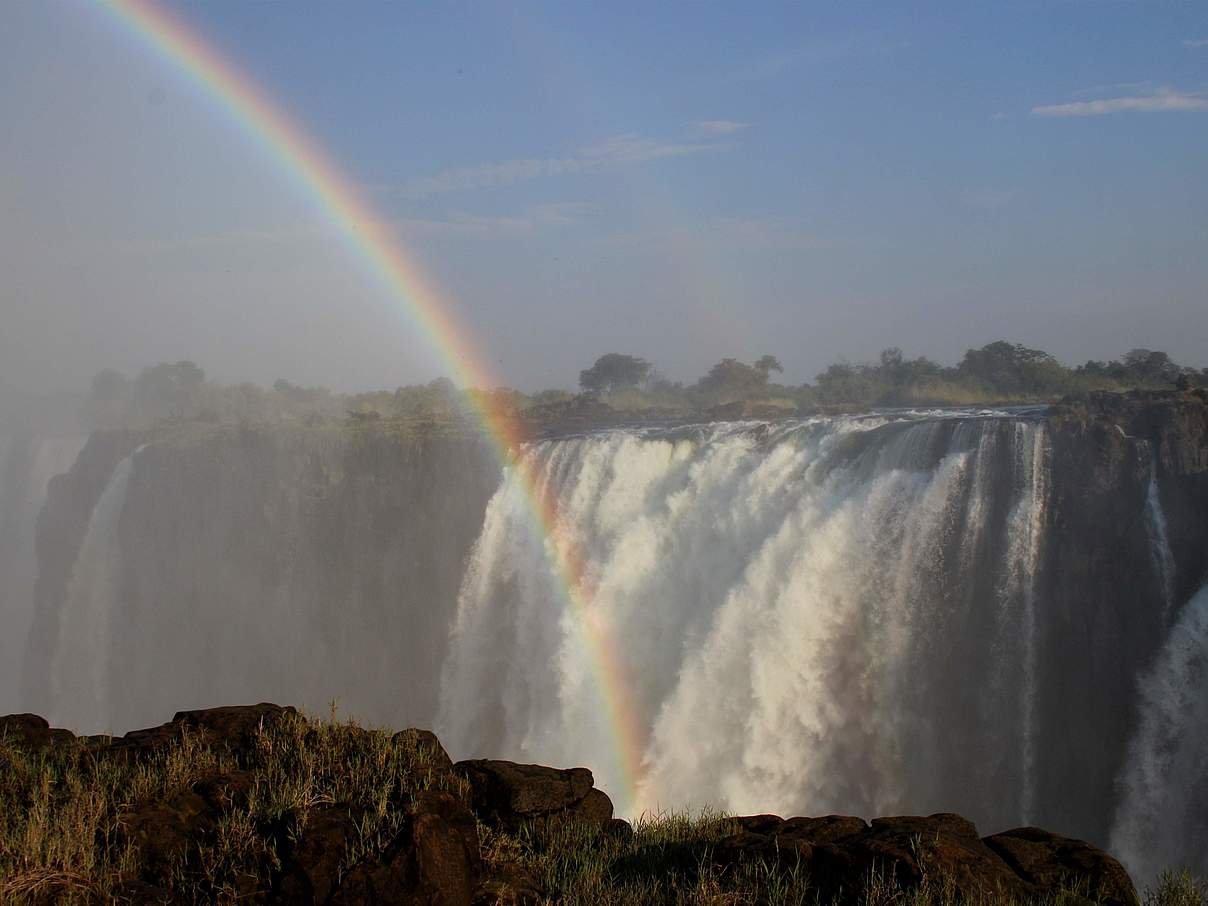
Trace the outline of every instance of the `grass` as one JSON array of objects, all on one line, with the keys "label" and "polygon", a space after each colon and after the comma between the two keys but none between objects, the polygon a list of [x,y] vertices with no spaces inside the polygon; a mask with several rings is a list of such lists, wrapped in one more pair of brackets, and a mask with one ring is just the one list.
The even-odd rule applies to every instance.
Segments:
[{"label": "grass", "polygon": [[[397,834],[419,792],[438,788],[468,802],[466,784],[438,766],[429,750],[411,738],[332,719],[318,720],[291,713],[258,731],[247,751],[232,753],[188,732],[134,760],[89,739],[34,752],[0,735],[0,904],[91,904],[117,902],[125,884],[136,878],[161,888],[173,903],[234,903],[267,891],[281,870],[283,852],[306,836],[313,817],[329,807],[346,807],[353,825],[338,860],[341,870],[381,857]],[[631,829],[579,822],[554,822],[528,826],[511,835],[479,823],[482,854],[490,888],[509,903],[508,888],[530,891],[528,902],[565,906],[678,906],[682,904],[796,906],[819,902],[808,873],[786,853],[773,860],[754,858],[722,866],[712,857],[717,846],[741,828],[730,816],[706,812],[697,816],[671,812],[642,818]],[[865,906],[988,906],[1002,899],[963,896],[948,882],[926,876],[919,887],[906,890],[893,877],[870,875],[859,900]],[[200,791],[212,794],[217,782],[229,789],[217,820],[173,850],[170,820],[148,837],[137,832],[147,814],[186,814]],[[1167,875],[1144,897],[1144,906],[1208,906],[1208,884],[1185,873]],[[1060,891],[1036,906],[1086,905],[1079,891]]]},{"label": "grass", "polygon": [[[483,838],[485,864],[506,875],[510,869],[529,877],[552,895],[540,901],[542,906],[741,906],[816,906],[820,896],[804,866],[789,857],[776,860],[755,859],[720,868],[710,859],[716,845],[741,828],[732,818],[719,814],[691,815],[670,813],[644,818],[634,825],[632,837],[614,834],[598,826],[575,824],[530,827],[515,837],[486,831]],[[906,889],[892,876],[875,872],[868,877],[858,899],[861,906],[1085,906],[1096,901],[1077,889],[1064,889],[1047,896],[1020,903],[994,895],[970,895],[956,888],[951,880],[926,876],[918,887]],[[1172,877],[1147,895],[1143,906],[1208,906],[1204,885],[1185,874]]]},{"label": "grass", "polygon": [[[9,737],[0,737],[0,904],[111,902],[125,881],[137,878],[156,883],[177,902],[229,902],[265,887],[280,864],[278,852],[285,842],[303,837],[311,810],[323,805],[348,804],[357,824],[341,864],[348,866],[377,854],[393,839],[417,793],[437,786],[465,799],[464,783],[434,769],[428,750],[381,730],[367,730],[347,722],[313,720],[292,713],[257,733],[252,751],[238,758],[190,733],[138,760],[122,758],[87,740],[32,753]],[[131,832],[135,817],[154,804],[173,806],[202,782],[241,776],[245,793],[233,797],[203,841],[183,848],[164,864],[153,864],[153,852]]]}]

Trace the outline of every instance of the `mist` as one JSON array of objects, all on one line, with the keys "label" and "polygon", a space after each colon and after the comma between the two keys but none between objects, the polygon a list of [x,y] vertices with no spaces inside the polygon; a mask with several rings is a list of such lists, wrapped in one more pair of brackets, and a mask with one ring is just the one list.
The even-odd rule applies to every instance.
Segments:
[{"label": "mist", "polygon": [[[1071,365],[1143,346],[1195,363],[1208,345],[1208,265],[1198,253],[1207,201],[1198,154],[1208,117],[1191,113],[1068,118],[1034,115],[1031,107],[1126,77],[1092,49],[1098,34],[1136,31],[1129,72],[1174,85],[1198,64],[1173,11],[1161,27],[1132,8],[1062,10],[1043,41],[1014,24],[955,9],[911,25],[882,10],[895,43],[826,12],[792,14],[787,36],[723,11],[704,15],[679,45],[678,63],[612,57],[587,39],[586,22],[564,21],[559,42],[535,20],[432,14],[413,26],[396,10],[385,21],[260,8],[188,12],[336,159],[482,349],[497,383],[527,391],[573,386],[579,368],[616,348],[654,360],[670,379],[690,381],[722,357],[781,356],[789,383],[801,383],[835,360],[868,361],[889,345],[944,361],[1001,337],[1044,348]],[[0,393],[77,390],[104,367],[130,373],[158,361],[194,360],[224,382],[322,384],[344,392],[425,382],[448,371],[401,300],[383,291],[324,212],[228,111],[96,11],[26,4],[5,12],[0,118],[11,125],[0,144],[0,269]],[[1012,45],[1049,61],[1007,94],[972,61],[979,51],[1012,66],[986,43],[1004,27]],[[922,57],[965,87],[961,97],[900,110],[903,95],[931,90]],[[590,25],[633,47],[667,12]],[[542,51],[534,56],[497,38],[509,28]],[[319,34],[338,36],[329,55],[310,55]],[[453,109],[481,112],[477,121],[447,114]],[[807,50],[777,56],[787,39]],[[824,94],[801,88],[825,77]],[[972,47],[951,43],[964,28]]]},{"label": "mist", "polygon": [[[119,4],[9,4],[0,19],[0,760],[16,766],[0,795],[17,817],[0,830],[0,893],[46,889],[224,899],[235,889],[318,890],[425,871],[410,854],[427,818],[446,823],[469,873],[452,903],[494,883],[516,827],[483,808],[475,771],[556,778],[604,830],[582,845],[610,847],[605,875],[627,877],[653,833],[702,872],[730,831],[780,857],[785,817],[846,813],[847,837],[792,838],[801,859],[885,832],[874,816],[923,815],[963,834],[999,875],[1035,893],[1042,884],[979,836],[1015,829],[1072,874],[1076,849],[1129,893],[1179,866],[1208,874],[1208,254],[1208,103],[1204,22],[1190,6],[1164,3],[830,7],[475,5],[319,5],[146,0]],[[244,833],[226,888],[208,859],[238,808],[222,783],[266,770],[267,735],[286,726],[289,745],[322,746],[333,778],[353,763],[392,770],[389,796],[337,780],[287,805],[247,795]],[[178,863],[118,841],[159,795],[202,801],[200,826],[143,835],[183,843]],[[103,775],[111,785],[76,842],[31,852],[32,826]],[[326,888],[301,866],[347,818],[361,837]],[[133,799],[116,773],[20,786],[50,770],[76,771],[82,750],[141,771]],[[277,705],[198,717],[204,710],[255,702]],[[477,834],[489,825],[497,848],[483,858]]]}]

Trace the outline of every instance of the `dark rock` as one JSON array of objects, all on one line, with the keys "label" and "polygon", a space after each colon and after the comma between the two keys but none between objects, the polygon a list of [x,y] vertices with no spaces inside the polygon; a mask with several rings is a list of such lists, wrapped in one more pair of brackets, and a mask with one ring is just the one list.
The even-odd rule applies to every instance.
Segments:
[{"label": "dark rock", "polygon": [[214,808],[220,811],[227,811],[237,808],[246,808],[255,787],[255,777],[252,771],[235,771],[217,775],[194,784],[194,790]]},{"label": "dark rock", "polygon": [[407,864],[415,883],[415,903],[436,906],[469,906],[480,880],[482,869],[475,816],[464,806],[447,793],[428,791],[419,795],[409,829],[411,852]]},{"label": "dark rock", "polygon": [[63,729],[52,729],[44,718],[33,714],[15,714],[0,717],[0,737],[7,737],[30,749],[41,749],[73,742],[76,738],[70,731]]},{"label": "dark rock", "polygon": [[265,702],[253,705],[224,707],[175,713],[171,723],[204,732],[208,738],[225,746],[232,752],[250,751],[262,726],[269,726],[288,715],[296,715],[296,709]]},{"label": "dark rock", "polygon": [[206,742],[241,758],[247,758],[253,753],[256,737],[262,726],[268,726],[288,715],[297,714],[296,709],[268,703],[254,705],[232,706],[183,712],[178,712],[169,723],[150,728],[131,731],[114,742],[113,748],[116,753],[142,755],[162,746],[177,742],[186,734],[191,733],[201,737]]},{"label": "dark rock", "polygon": [[202,837],[215,828],[217,813],[203,797],[192,791],[183,791],[165,800],[149,803],[121,815],[118,820],[120,835],[138,848],[141,860],[153,877],[160,877],[183,859]]},{"label": "dark rock", "polygon": [[1063,837],[1034,827],[1025,827],[990,836],[984,840],[1019,876],[1041,889],[1052,890],[1063,886],[1078,889],[1090,898],[1107,906],[1132,906],[1139,902],[1136,891],[1126,871],[1116,859],[1086,842]]},{"label": "dark rock", "polygon": [[734,818],[741,830],[716,844],[712,861],[723,867],[754,861],[807,871],[822,901],[858,902],[867,892],[870,879],[879,878],[910,890],[926,883],[964,895],[1027,899],[1069,890],[1111,906],[1137,906],[1136,893],[1126,872],[1114,858],[1088,844],[1029,827],[981,839],[973,823],[958,815],[942,813],[925,817],[913,816],[880,818],[867,825],[862,819],[845,816],[781,819],[773,814]]},{"label": "dark rock", "polygon": [[631,839],[634,835],[634,830],[628,821],[618,818],[612,818],[604,823],[604,833],[607,835],[623,841]]},{"label": "dark rock", "polygon": [[430,765],[433,770],[441,772],[451,771],[453,767],[453,762],[435,734],[428,730],[413,728],[409,728],[394,734],[392,740],[397,744],[402,744],[412,748]]},{"label": "dark rock", "polygon": [[757,862],[767,865],[777,865],[790,871],[799,868],[807,869],[812,865],[813,847],[809,842],[799,838],[780,837],[774,834],[764,834],[747,831],[741,831],[717,842],[713,851],[713,859],[716,864],[723,866]]},{"label": "dark rock", "polygon": [[601,790],[592,788],[577,805],[572,808],[572,816],[577,819],[595,822],[606,823],[611,821],[613,817],[613,807],[610,797]]},{"label": "dark rock", "polygon": [[744,830],[758,834],[773,833],[785,823],[783,818],[777,815],[765,814],[738,817],[733,820]]},{"label": "dark rock", "polygon": [[942,813],[926,817],[911,816],[874,819],[865,833],[840,839],[833,844],[852,854],[857,864],[865,869],[881,868],[901,883],[912,888],[928,877],[951,883],[963,892],[1007,895],[1022,897],[1030,893],[1027,885],[981,840],[973,823],[958,815]]},{"label": "dark rock", "polygon": [[[475,818],[466,807],[445,792],[421,793],[404,827],[382,863],[362,863],[351,868],[329,900],[315,898],[304,902],[328,902],[344,906],[470,906],[482,882],[482,868]],[[311,869],[327,870],[331,858],[324,855],[321,865]],[[305,892],[284,889],[283,893],[291,897]]]},{"label": "dark rock", "polygon": [[612,816],[612,803],[605,793],[595,789],[592,772],[585,768],[560,769],[495,760],[471,760],[456,763],[454,769],[470,783],[473,810],[485,821],[513,830],[525,822],[540,819],[565,818],[607,822]]},{"label": "dark rock", "polygon": [[[1149,668],[1165,640],[1175,607],[1193,597],[1208,574],[1208,395],[1202,392],[1136,391],[1124,394],[1102,392],[1064,399],[1047,416],[1050,484],[1040,564],[1035,580],[1035,599],[1045,602],[1044,628],[1038,639],[1036,687],[1060,692],[1037,697],[1036,734],[1045,754],[1037,765],[1034,823],[1061,828],[1088,839],[1107,839],[1114,815],[1114,791],[1135,725],[1136,677]],[[1172,566],[1168,601],[1145,514],[1152,481],[1164,514]],[[1086,759],[1085,740],[1096,739],[1096,758]]]},{"label": "dark rock", "polygon": [[790,837],[799,837],[815,844],[826,844],[852,837],[867,831],[869,826],[862,818],[849,816],[832,815],[820,817],[796,817],[788,819],[775,831],[780,835]]},{"label": "dark rock", "polygon": [[357,840],[357,817],[346,805],[334,805],[310,810],[305,814],[304,825],[284,856],[285,867],[277,887],[275,900],[285,903],[326,904],[340,885],[341,873],[348,855],[349,845]]}]

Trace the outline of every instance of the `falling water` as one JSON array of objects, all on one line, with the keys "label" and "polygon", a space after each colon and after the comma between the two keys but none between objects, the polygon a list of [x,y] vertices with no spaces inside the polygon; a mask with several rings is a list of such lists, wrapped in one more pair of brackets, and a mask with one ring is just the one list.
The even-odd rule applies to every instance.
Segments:
[{"label": "falling water", "polygon": [[1138,683],[1138,722],[1121,782],[1121,798],[1111,836],[1111,847],[1139,880],[1150,881],[1162,870],[1182,866],[1208,873],[1208,856],[1201,845],[1208,836],[1208,676],[1208,586],[1203,587],[1183,609],[1153,667]]},{"label": "falling water", "polygon": [[120,729],[111,725],[108,661],[112,652],[112,636],[118,625],[114,617],[120,588],[118,571],[122,562],[119,549],[118,524],[133,463],[132,457],[127,457],[117,465],[92,513],[68,588],[66,604],[60,614],[60,640],[51,673],[54,696],[59,705],[52,717],[56,725],[69,726],[88,733],[114,732]]},{"label": "falling water", "polygon": [[[1022,645],[1022,663],[1023,681],[1019,687],[1018,708],[1021,745],[1020,760],[1023,776],[1020,820],[1029,824],[1035,805],[1036,746],[1037,658],[1037,616],[1034,584],[1040,558],[1048,474],[1043,430],[1024,423],[1015,423],[1013,487],[1020,488],[1020,493],[1009,518],[1006,572],[1000,594],[1003,607],[1003,618],[998,625],[1001,633],[1010,634],[1016,626]],[[1007,670],[1003,663],[999,670]]]},{"label": "falling water", "polygon": [[[1037,566],[1046,496],[1044,426],[1020,418],[878,418],[817,419],[781,428],[725,425],[684,432],[614,432],[535,445],[528,461],[557,502],[558,535],[582,555],[592,617],[616,648],[628,686],[623,692],[645,733],[640,797],[625,809],[711,804],[742,812],[765,810],[873,814],[944,807],[1005,823],[1027,813],[1033,793],[1036,606],[1030,583]],[[606,758],[616,736],[597,704],[591,658],[563,598],[518,483],[511,479],[492,500],[465,579],[442,685],[439,730],[455,752],[591,765],[606,789],[621,789],[617,758]]]},{"label": "falling water", "polygon": [[[739,812],[892,814],[958,810],[988,832],[1031,822],[1101,844],[1112,838],[1144,879],[1151,866],[1194,855],[1208,835],[1206,774],[1208,591],[1166,619],[1160,611],[1176,583],[1173,556],[1198,529],[1159,504],[1176,487],[1158,479],[1085,485],[1082,440],[1041,417],[968,411],[882,413],[870,416],[609,431],[539,442],[521,452],[556,512],[556,532],[537,532],[527,488],[475,440],[448,439],[403,446],[387,434],[209,428],[159,440],[112,468],[129,448],[96,446],[49,495],[39,535],[39,631],[31,634],[25,686],[44,695],[36,710],[77,730],[124,730],[161,721],[178,709],[275,699],[317,710],[336,698],[343,711],[375,723],[433,725],[455,757],[489,756],[591,767],[622,813],[712,805]],[[69,455],[8,444],[1,492],[25,500],[29,473],[42,485]],[[590,626],[568,600],[552,545],[576,553]],[[605,674],[636,744],[620,753],[613,711],[600,696]],[[1127,699],[1133,678],[1144,673],[1137,721]],[[636,760],[638,784],[630,797],[623,780]],[[1072,737],[1071,708],[1089,716]],[[600,669],[600,641],[614,656]]]},{"label": "falling water", "polygon": [[1173,555],[1169,544],[1166,520],[1160,497],[1157,479],[1157,462],[1151,457],[1150,471],[1146,499],[1146,526],[1155,569],[1161,579],[1165,612],[1168,617],[1173,606],[1175,566]]}]

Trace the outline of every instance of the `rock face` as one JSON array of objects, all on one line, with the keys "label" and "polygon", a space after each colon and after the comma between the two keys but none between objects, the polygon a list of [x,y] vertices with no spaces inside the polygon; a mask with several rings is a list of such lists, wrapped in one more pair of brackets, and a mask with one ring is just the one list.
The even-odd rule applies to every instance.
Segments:
[{"label": "rock face", "polygon": [[[1131,731],[1137,725],[1135,683],[1163,644],[1177,611],[1208,579],[1208,392],[1194,392],[1138,391],[1126,394],[1100,393],[1063,400],[1046,418],[1051,444],[1050,502],[1035,596],[1043,605],[1037,687],[1062,690],[1060,695],[1046,695],[1038,701],[1039,736],[1044,742],[1033,821],[1053,827],[1074,828],[1099,840],[1107,840],[1115,802],[1110,794],[1121,772]],[[1093,758],[1084,749],[1087,740],[1095,740]]]},{"label": "rock face", "polygon": [[[386,426],[232,426],[185,424],[150,434],[96,432],[70,471],[53,481],[38,525],[36,618],[26,651],[22,707],[92,732],[114,732],[186,706],[254,697],[286,699],[319,711],[334,697],[368,720],[401,725],[433,721],[440,670],[466,556],[480,528],[486,505],[499,480],[499,464],[488,442],[477,436],[398,436]],[[83,623],[71,588],[92,515],[120,460],[133,456],[124,495],[111,528],[95,527],[111,554],[104,563],[109,591],[91,599],[87,608],[126,630],[80,640],[70,634]],[[97,714],[87,687],[98,681],[110,713]],[[406,682],[382,683],[384,676],[399,677],[399,663],[407,664]],[[298,645],[306,646],[307,669],[298,670]]]},{"label": "rock face", "polygon": [[[261,904],[465,906],[543,902],[549,896],[523,868],[505,859],[486,864],[479,839],[479,822],[499,833],[516,833],[527,825],[577,821],[607,828],[602,838],[634,839],[628,824],[613,818],[610,797],[594,787],[591,771],[487,760],[451,763],[438,739],[428,731],[409,729],[389,739],[417,754],[426,771],[446,778],[453,789],[463,777],[462,794],[431,788],[417,792],[381,845],[365,850],[362,837],[368,806],[345,802],[316,802],[260,833],[278,838],[269,877],[236,877],[227,894]],[[1070,888],[1105,906],[1136,906],[1138,897],[1127,874],[1114,858],[1088,844],[1029,827],[981,838],[973,823],[956,814],[879,818],[869,823],[854,816],[796,817],[761,815],[732,819],[737,830],[705,850],[706,858],[722,873],[752,861],[806,873],[821,902],[859,903],[876,883],[893,883],[906,890],[928,884],[966,895],[984,894],[1025,901]],[[0,718],[0,756],[6,743],[41,753],[56,745],[80,754],[81,764],[97,765],[107,758],[152,759],[190,739],[227,759],[220,768],[167,797],[134,806],[116,816],[115,838],[136,844],[136,870],[120,880],[110,901],[145,904],[172,902],[180,897],[159,885],[195,853],[226,838],[235,815],[255,796],[271,795],[251,768],[265,731],[283,720],[304,728],[294,709],[265,704],[178,713],[170,723],[115,738],[78,738],[29,713]],[[659,871],[654,862],[642,870]]]},{"label": "rock face", "polygon": [[594,787],[593,775],[586,767],[561,770],[543,766],[494,760],[471,760],[457,763],[453,768],[470,783],[473,807],[476,813],[489,823],[513,832],[527,821],[558,819],[577,819],[605,822],[612,818],[612,804],[608,796]]},{"label": "rock face", "polygon": [[967,895],[990,895],[1018,901],[1038,898],[1063,887],[1080,890],[1092,900],[1111,906],[1134,906],[1139,900],[1130,878],[1116,859],[1088,844],[1032,828],[1021,828],[981,839],[973,823],[955,814],[937,814],[926,817],[916,816],[877,818],[869,824],[852,816],[783,819],[769,814],[735,819],[743,830],[718,844],[713,856],[720,865],[729,866],[753,857],[808,872],[823,901],[860,902],[876,879],[892,880],[909,889],[927,882],[952,887]]},{"label": "rock face", "polygon": [[[564,691],[539,672],[552,659],[523,646],[548,635],[513,631],[518,623],[500,602],[527,604],[531,569],[519,555],[531,534],[530,514],[518,496],[520,516],[479,547],[490,505],[500,466],[476,439],[431,438],[407,447],[379,425],[258,428],[184,425],[157,435],[96,434],[71,471],[55,480],[40,521],[37,621],[27,647],[26,696],[12,708],[38,711],[86,733],[142,725],[180,708],[226,700],[287,699],[315,710],[334,698],[372,721],[434,723],[441,670],[458,655],[447,647],[458,595],[477,550],[497,577],[481,584],[484,649],[468,645],[467,664],[482,665],[481,650],[497,651],[538,695],[530,715],[555,715]],[[886,753],[928,751],[930,757],[893,762],[873,793],[862,764],[868,734],[840,719],[826,737],[835,752],[801,781],[794,744],[777,767],[802,793],[782,808],[867,813],[889,801],[893,810],[957,809],[988,829],[1033,823],[1106,845],[1118,816],[1120,783],[1140,713],[1136,684],[1168,640],[1181,609],[1208,575],[1208,394],[1172,393],[1092,394],[1019,419],[903,425],[905,440],[935,439],[904,465],[928,474],[940,457],[963,452],[980,464],[963,478],[932,482],[952,503],[920,537],[941,539],[944,557],[921,543],[900,599],[885,604],[918,630],[903,658],[910,680],[894,678],[885,708],[885,744]],[[716,544],[702,531],[703,541],[665,558],[667,579],[648,597],[683,626],[706,620],[708,595],[730,602],[727,556],[744,565],[758,548]],[[1021,475],[1013,433],[1043,425],[1044,486],[1026,592],[1006,587],[1010,527]],[[448,741],[464,753],[525,752],[494,731],[504,722],[492,696],[501,685],[492,664],[447,711],[470,729],[462,735],[440,714]],[[107,533],[104,600],[72,601],[95,512],[117,465],[131,456],[123,502]],[[540,815],[513,804],[506,770],[463,769],[486,814],[504,828]],[[847,715],[853,669],[826,654],[827,642],[785,655],[833,672],[834,714]],[[851,433],[836,443],[836,463],[870,462],[890,448],[893,427]],[[755,734],[736,728],[732,758],[684,781],[685,796],[757,761],[741,754]],[[583,398],[558,410],[567,430],[629,418]],[[638,607],[617,634],[637,653],[652,637]],[[659,650],[651,702],[686,675]],[[548,814],[599,807],[576,799],[583,782],[568,776],[548,785],[571,791]],[[883,584],[853,577],[849,598],[884,599]],[[842,576],[819,555],[817,587],[833,595]],[[1203,853],[1203,821],[1171,831]],[[863,531],[852,533],[850,563],[872,562]],[[701,517],[733,509],[730,499],[701,494]],[[744,662],[764,665],[780,641],[769,634]],[[990,528],[982,540],[960,528],[977,514]],[[34,722],[20,732],[48,742],[59,732]],[[607,553],[612,528],[598,532],[600,563],[622,560]],[[586,764],[596,753],[571,747],[557,758]],[[624,475],[620,458],[589,474]],[[667,777],[686,774],[670,746]],[[1010,718],[986,702],[1020,704]],[[103,718],[85,691],[113,706]],[[779,506],[783,484],[759,496]],[[548,462],[571,462],[571,453],[551,449]],[[1020,631],[1025,593],[1032,633]],[[836,650],[855,651],[844,626]],[[976,436],[973,446],[951,441],[960,431]],[[998,650],[1013,673],[1002,685]],[[682,701],[712,702],[712,695],[683,695]],[[767,801],[752,793],[734,808]],[[557,625],[538,613],[534,626]],[[713,518],[691,519],[712,531]],[[801,726],[815,726],[803,706]]]}]

